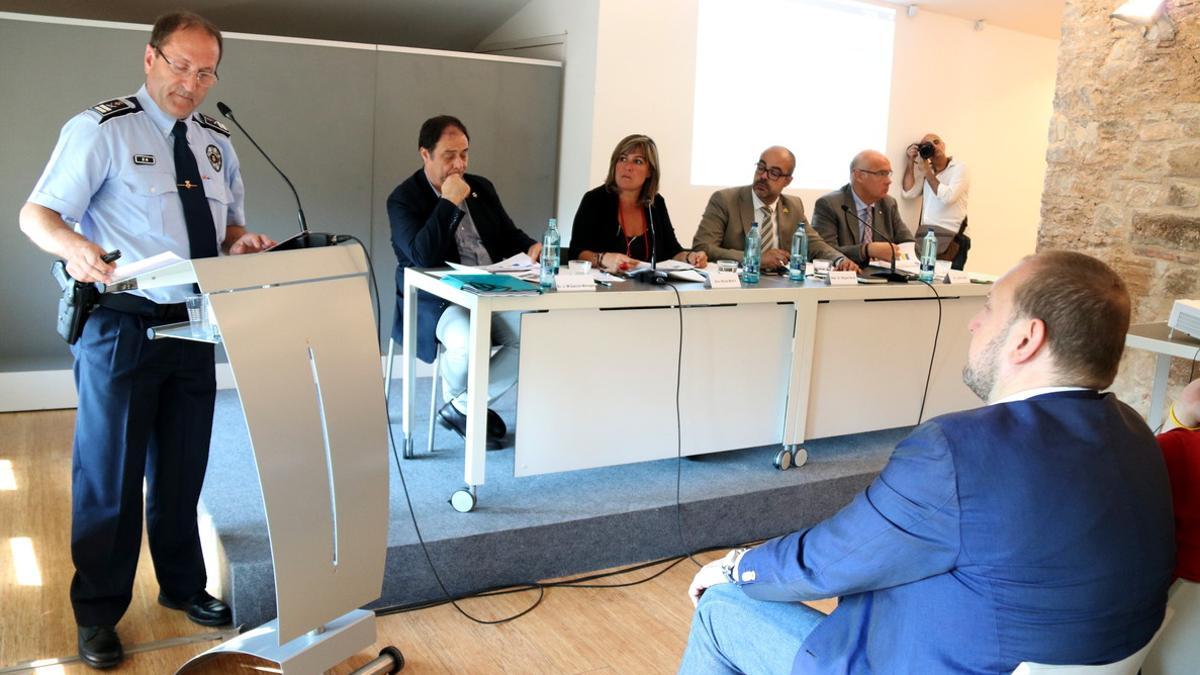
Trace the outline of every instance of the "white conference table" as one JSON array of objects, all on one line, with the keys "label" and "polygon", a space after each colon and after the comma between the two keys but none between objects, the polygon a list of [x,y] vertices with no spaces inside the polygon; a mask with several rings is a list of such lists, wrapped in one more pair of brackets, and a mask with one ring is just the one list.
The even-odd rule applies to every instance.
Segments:
[{"label": "white conference table", "polygon": [[1129,347],[1150,351],[1156,353],[1156,364],[1149,415],[1146,422],[1155,429],[1162,421],[1171,357],[1195,361],[1200,354],[1200,341],[1178,330],[1173,336],[1167,322],[1160,322],[1131,325],[1127,334],[1125,344]]},{"label": "white conference table", "polygon": [[702,283],[672,281],[674,288],[627,281],[585,292],[557,292],[520,296],[481,295],[453,288],[428,270],[407,268],[404,279],[403,378],[403,426],[406,456],[412,456],[418,288],[470,311],[470,354],[464,477],[466,488],[453,494],[452,503],[461,512],[474,508],[476,488],[485,482],[487,388],[492,314],[522,311],[516,435],[516,476],[579,469],[780,443],[793,452],[806,439],[913,425],[936,415],[977,406],[980,401],[960,382],[969,340],[966,324],[982,305],[990,284],[936,284],[937,294],[922,282],[831,287],[820,279],[793,284],[784,277],[764,276],[759,284],[732,289],[706,289]]}]

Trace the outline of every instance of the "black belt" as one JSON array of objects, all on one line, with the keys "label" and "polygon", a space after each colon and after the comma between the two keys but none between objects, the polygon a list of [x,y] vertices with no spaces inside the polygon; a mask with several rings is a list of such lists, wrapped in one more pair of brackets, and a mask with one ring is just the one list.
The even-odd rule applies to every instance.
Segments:
[{"label": "black belt", "polygon": [[98,305],[111,310],[157,320],[184,321],[188,319],[187,309],[185,303],[159,304],[143,297],[121,293],[114,294],[102,294],[99,299]]}]

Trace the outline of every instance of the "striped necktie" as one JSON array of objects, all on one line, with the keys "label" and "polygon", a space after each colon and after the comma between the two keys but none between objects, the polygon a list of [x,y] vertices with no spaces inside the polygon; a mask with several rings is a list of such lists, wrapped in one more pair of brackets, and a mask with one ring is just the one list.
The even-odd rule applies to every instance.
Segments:
[{"label": "striped necktie", "polygon": [[870,228],[873,226],[874,212],[874,208],[869,206],[863,208],[862,213],[863,224],[862,227],[863,232],[862,241],[868,244],[873,242],[873,230]]},{"label": "striped necktie", "polygon": [[761,217],[760,221],[761,247],[760,251],[765,251],[776,247],[774,239],[775,233],[774,224],[772,220],[772,212],[770,208],[764,205],[759,210]]}]

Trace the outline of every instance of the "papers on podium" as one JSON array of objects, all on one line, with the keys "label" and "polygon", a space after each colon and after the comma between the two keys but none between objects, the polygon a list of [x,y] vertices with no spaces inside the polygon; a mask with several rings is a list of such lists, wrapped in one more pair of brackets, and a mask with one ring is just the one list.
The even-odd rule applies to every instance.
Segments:
[{"label": "papers on podium", "polygon": [[194,276],[187,261],[169,250],[150,257],[118,265],[109,284],[101,284],[101,292],[108,293],[119,292],[143,288],[151,288],[192,282],[195,278],[188,280],[173,280],[177,275]]}]

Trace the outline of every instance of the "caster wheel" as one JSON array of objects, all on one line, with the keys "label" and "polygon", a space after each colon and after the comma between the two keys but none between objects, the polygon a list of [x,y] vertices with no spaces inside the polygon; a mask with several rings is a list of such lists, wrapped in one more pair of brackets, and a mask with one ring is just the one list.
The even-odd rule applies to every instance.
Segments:
[{"label": "caster wheel", "polygon": [[391,657],[393,661],[393,668],[387,672],[391,674],[398,673],[404,668],[405,662],[403,655],[399,649],[393,646],[388,646],[380,651],[379,656],[382,657],[386,655]]},{"label": "caster wheel", "polygon": [[787,449],[778,451],[773,460],[773,464],[776,469],[783,471],[787,470],[792,467],[793,460],[792,455]]},{"label": "caster wheel", "polygon": [[473,493],[467,489],[461,489],[453,493],[449,500],[450,505],[457,511],[461,513],[471,512],[474,508],[476,504],[476,499]]},{"label": "caster wheel", "polygon": [[807,450],[802,447],[797,446],[792,453],[792,467],[803,467],[807,462],[809,457]]}]

